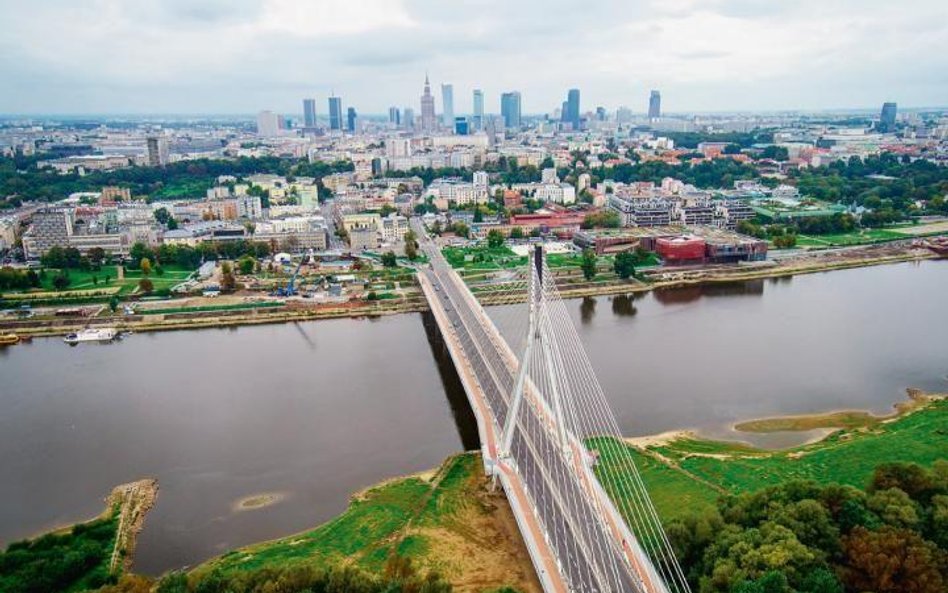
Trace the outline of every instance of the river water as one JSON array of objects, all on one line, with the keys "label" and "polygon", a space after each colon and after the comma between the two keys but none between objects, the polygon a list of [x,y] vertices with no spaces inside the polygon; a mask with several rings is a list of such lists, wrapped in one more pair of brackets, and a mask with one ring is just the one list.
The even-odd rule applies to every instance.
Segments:
[{"label": "river water", "polygon": [[[193,564],[233,547],[306,529],[342,512],[351,493],[381,480],[434,467],[452,453],[476,446],[476,431],[459,384],[428,317],[412,314],[375,319],[347,319],[279,325],[133,335],[116,344],[69,347],[57,339],[42,339],[0,351],[0,544],[98,514],[103,496],[116,484],[148,476],[158,477],[161,492],[139,541],[135,569],[149,574]],[[713,437],[734,437],[729,427],[739,419],[857,407],[885,413],[909,386],[948,391],[948,261],[892,265],[714,287],[678,289],[641,295],[577,299],[567,303],[623,430],[631,436],[689,427]],[[275,505],[255,510],[234,510],[239,499],[261,493],[282,494]],[[787,445],[802,435],[775,435],[754,440],[763,445]]]}]

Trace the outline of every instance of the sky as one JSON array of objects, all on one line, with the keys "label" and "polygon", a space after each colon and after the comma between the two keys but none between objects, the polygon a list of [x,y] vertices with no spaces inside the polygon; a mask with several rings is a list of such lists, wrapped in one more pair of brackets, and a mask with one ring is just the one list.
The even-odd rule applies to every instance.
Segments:
[{"label": "sky", "polygon": [[646,111],[650,89],[661,89],[664,112],[681,112],[877,108],[885,101],[897,101],[901,107],[948,106],[948,1],[937,0],[267,0],[0,0],[0,114],[213,113],[251,114],[264,109],[298,115],[303,97],[316,97],[319,114],[325,116],[331,91],[362,113],[385,113],[390,105],[419,109],[419,97],[427,71],[441,111],[440,83],[453,83],[456,113],[470,112],[474,87],[484,90],[486,111],[498,113],[500,92],[520,90],[524,113],[550,113],[562,103],[569,88],[581,88],[582,111],[627,106],[638,112]]}]

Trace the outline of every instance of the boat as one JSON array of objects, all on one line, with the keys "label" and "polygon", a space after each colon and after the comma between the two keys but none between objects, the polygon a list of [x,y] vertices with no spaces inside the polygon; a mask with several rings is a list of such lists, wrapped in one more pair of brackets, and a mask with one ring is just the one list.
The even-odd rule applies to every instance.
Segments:
[{"label": "boat", "polygon": [[8,333],[6,334],[0,334],[0,346],[12,345],[16,344],[20,341],[20,337],[16,334],[12,333]]},{"label": "boat", "polygon": [[64,342],[68,344],[77,344],[83,342],[110,342],[116,338],[118,332],[113,328],[92,328],[81,330],[77,332],[67,334],[64,338]]}]

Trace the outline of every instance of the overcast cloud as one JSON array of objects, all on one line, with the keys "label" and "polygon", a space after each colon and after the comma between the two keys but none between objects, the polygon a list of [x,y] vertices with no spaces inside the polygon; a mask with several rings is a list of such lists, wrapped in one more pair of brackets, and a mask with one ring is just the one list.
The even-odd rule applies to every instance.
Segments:
[{"label": "overcast cloud", "polygon": [[425,72],[429,71],[440,109],[439,82],[454,83],[456,112],[469,112],[473,87],[485,90],[487,111],[498,112],[501,91],[521,90],[525,113],[551,112],[564,98],[568,88],[581,88],[583,110],[624,105],[643,112],[651,88],[661,89],[665,111],[701,111],[875,107],[891,99],[905,107],[948,105],[948,3],[943,0],[626,0],[615,1],[509,0],[35,0],[0,0],[0,113],[252,113],[264,108],[296,114],[303,96],[316,96],[320,113],[326,114],[326,96],[333,90],[362,113],[382,113],[391,105],[417,107]]}]

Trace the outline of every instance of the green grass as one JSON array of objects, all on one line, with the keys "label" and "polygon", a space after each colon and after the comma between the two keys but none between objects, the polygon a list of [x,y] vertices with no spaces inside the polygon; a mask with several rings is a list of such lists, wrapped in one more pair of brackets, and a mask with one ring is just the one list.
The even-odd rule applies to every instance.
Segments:
[{"label": "green grass", "polygon": [[[119,279],[119,270],[117,265],[107,265],[98,270],[86,270],[72,269],[67,271],[70,281],[69,287],[62,291],[57,291],[53,284],[53,280],[59,273],[60,269],[47,269],[41,276],[40,290],[44,292],[65,294],[76,292],[90,294],[96,292],[117,292],[121,295],[126,295],[134,292],[143,276],[139,270],[127,270],[123,279]],[[168,289],[186,280],[191,274],[193,270],[173,266],[163,267],[163,272],[160,276],[153,270],[149,277],[153,284],[155,291]],[[11,296],[18,294],[15,290],[4,293]]]},{"label": "green grass", "polygon": [[601,460],[597,470],[606,483],[620,473],[618,447],[628,447],[632,452],[638,468],[660,515],[665,521],[711,507],[720,494],[749,492],[795,479],[812,480],[821,484],[838,483],[862,488],[866,486],[876,466],[886,462],[911,462],[929,466],[939,459],[948,458],[948,400],[940,400],[906,416],[873,427],[842,430],[817,443],[775,452],[758,450],[745,445],[714,442],[691,438],[675,440],[666,445],[648,448],[644,451],[612,441],[596,440],[590,445],[600,450]]},{"label": "green grass", "polygon": [[506,246],[491,248],[485,245],[478,245],[466,247],[446,247],[441,251],[452,267],[466,270],[496,270],[513,268],[526,265],[529,258],[518,256]]},{"label": "green grass", "polygon": [[334,519],[310,531],[232,551],[197,567],[194,571],[200,573],[216,569],[227,571],[256,569],[268,565],[285,565],[299,563],[328,568],[342,562],[353,562],[365,569],[379,571],[393,548],[416,559],[423,558],[430,550],[429,543],[422,535],[402,533],[411,525],[441,525],[470,498],[470,487],[480,482],[480,455],[464,454],[447,459],[435,480],[429,482],[417,477],[398,479],[373,488],[356,497],[345,512]]},{"label": "green grass", "polygon": [[[849,233],[822,235],[800,235],[797,242],[798,246],[814,246],[819,247],[846,246],[875,243],[909,238],[909,236],[894,230],[882,229],[867,229]],[[805,239],[806,245],[802,244]]]}]

